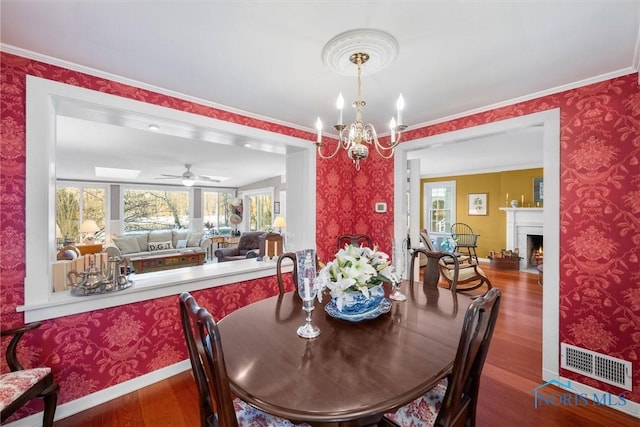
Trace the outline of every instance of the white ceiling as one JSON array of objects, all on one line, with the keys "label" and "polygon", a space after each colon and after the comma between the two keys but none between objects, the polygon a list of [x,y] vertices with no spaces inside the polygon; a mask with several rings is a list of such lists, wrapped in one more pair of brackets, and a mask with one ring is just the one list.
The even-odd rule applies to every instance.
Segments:
[{"label": "white ceiling", "polygon": [[[430,1],[212,1],[33,1],[3,0],[0,4],[2,49],[43,55],[102,72],[117,80],[125,79],[195,98],[233,111],[312,131],[318,115],[328,127],[336,118],[334,105],[338,92],[342,92],[348,106],[355,97],[355,76],[337,75],[322,63],[322,46],[336,35],[359,27],[385,30],[397,39],[400,49],[394,63],[374,74],[367,74],[366,63],[363,70],[364,121],[373,123],[381,134],[392,115],[398,92],[406,98],[405,121],[412,127],[519,99],[584,83],[637,71],[639,58],[640,0],[598,1],[486,1],[464,2]],[[193,163],[193,173],[231,177],[239,167],[228,167],[233,161],[224,159],[225,150],[209,141],[176,142],[148,132],[132,134],[102,123],[100,130],[84,128],[77,120],[68,119],[70,128],[61,132],[71,142],[90,138],[101,142],[94,147],[109,146],[110,150],[86,154],[93,158],[119,158],[134,145],[149,153],[142,141],[149,137],[158,156],[146,156],[144,167],[147,178],[161,173],[182,174],[184,163]],[[483,149],[472,154],[478,165],[464,165],[464,171],[499,168],[523,156],[523,147],[542,155],[533,142],[513,143],[521,137],[509,135],[501,145],[499,137],[483,142]],[[439,161],[425,166],[424,174],[432,174],[437,165],[454,174],[453,166],[461,166],[456,147],[429,148],[428,157]],[[256,171],[255,179],[281,174],[285,163],[253,149],[257,162],[240,172]],[[249,161],[249,152],[227,154]],[[73,158],[74,164],[87,164],[87,159]],[[345,108],[345,119],[352,119],[352,113]],[[469,154],[468,144],[456,143]],[[532,163],[535,153],[525,153]]]}]

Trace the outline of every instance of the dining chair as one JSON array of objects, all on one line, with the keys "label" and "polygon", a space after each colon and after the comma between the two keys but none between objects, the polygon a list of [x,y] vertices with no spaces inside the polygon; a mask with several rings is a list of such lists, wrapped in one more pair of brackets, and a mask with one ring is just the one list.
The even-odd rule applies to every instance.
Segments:
[{"label": "dining chair", "polygon": [[296,254],[293,252],[286,252],[279,256],[277,260],[276,267],[277,278],[279,289],[280,296],[286,292],[286,287],[283,278],[282,267],[282,263],[285,258],[290,259],[293,263],[293,270],[291,275],[293,282],[293,289],[296,290],[297,288],[297,263]]},{"label": "dining chair", "polygon": [[337,244],[338,250],[343,249],[347,244],[357,246],[373,247],[372,240],[370,236],[366,234],[345,234],[339,236],[337,240]]},{"label": "dining chair", "polygon": [[59,384],[55,381],[50,367],[40,367],[25,369],[20,363],[17,356],[18,342],[25,333],[40,326],[41,322],[34,322],[18,327],[0,331],[1,337],[12,336],[6,350],[6,361],[11,372],[0,375],[0,422],[3,422],[24,405],[35,398],[42,398],[44,402],[43,426],[52,427],[57,406],[57,400],[59,388]]},{"label": "dining chair", "polygon": [[477,242],[479,235],[475,234],[472,229],[468,224],[458,222],[451,225],[451,236],[455,243],[455,246],[453,252],[457,252],[461,249],[465,249],[470,257],[474,258],[477,263],[478,259],[476,251],[477,246]]},{"label": "dining chair", "polygon": [[437,287],[440,280],[441,272],[441,265],[444,265],[445,259],[451,261],[451,275],[450,290],[455,293],[457,289],[458,278],[460,266],[457,257],[453,256],[449,252],[431,251],[421,248],[413,249],[410,265],[409,276],[410,287],[414,282],[414,271],[416,259],[423,255],[427,259],[423,272],[423,285],[428,286]]},{"label": "dining chair", "polygon": [[421,397],[393,412],[386,413],[380,425],[405,427],[416,426],[430,426],[439,427],[462,426],[471,427],[475,426],[476,411],[480,380],[482,371],[497,319],[501,297],[499,289],[493,288],[483,296],[473,300],[466,312],[459,343],[452,371],[449,375]]},{"label": "dining chair", "polygon": [[212,316],[206,309],[199,306],[191,294],[187,292],[182,292],[179,297],[182,329],[185,336],[190,361],[199,396],[200,427],[233,427],[255,425],[271,427],[292,427],[296,425],[308,427],[308,424],[295,424],[288,420],[282,419],[263,412],[255,408],[238,398],[233,398],[225,363],[221,339],[217,324]]}]

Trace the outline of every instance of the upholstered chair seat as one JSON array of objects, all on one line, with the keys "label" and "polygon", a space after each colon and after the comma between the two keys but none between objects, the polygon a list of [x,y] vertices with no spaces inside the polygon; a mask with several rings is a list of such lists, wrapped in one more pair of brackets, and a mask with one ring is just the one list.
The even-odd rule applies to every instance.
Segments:
[{"label": "upholstered chair seat", "polygon": [[404,406],[394,413],[386,414],[385,417],[400,426],[434,426],[438,414],[443,403],[447,388],[448,380],[445,378],[426,393],[410,403]]},{"label": "upholstered chair seat", "polygon": [[43,367],[11,372],[0,375],[0,410],[9,406],[41,380],[47,376],[51,371],[51,369],[47,367]]},{"label": "upholstered chair seat", "polygon": [[307,423],[295,424],[291,421],[268,414],[253,407],[239,398],[235,398],[233,402],[235,412],[239,427],[240,426],[254,426],[277,427],[310,427]]}]

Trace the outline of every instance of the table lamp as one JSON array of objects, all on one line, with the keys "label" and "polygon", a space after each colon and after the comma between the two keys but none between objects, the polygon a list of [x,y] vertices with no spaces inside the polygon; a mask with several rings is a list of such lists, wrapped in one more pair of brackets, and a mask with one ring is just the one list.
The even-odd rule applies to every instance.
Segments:
[{"label": "table lamp", "polygon": [[276,226],[278,229],[279,234],[282,234],[281,229],[282,231],[282,228],[286,227],[286,223],[284,217],[280,216],[277,216],[274,221],[273,225],[274,229]]},{"label": "table lamp", "polygon": [[88,243],[89,244],[93,243],[94,237],[95,239],[94,233],[100,230],[97,224],[94,220],[85,220],[78,231],[84,235],[84,240],[83,238],[84,243]]}]

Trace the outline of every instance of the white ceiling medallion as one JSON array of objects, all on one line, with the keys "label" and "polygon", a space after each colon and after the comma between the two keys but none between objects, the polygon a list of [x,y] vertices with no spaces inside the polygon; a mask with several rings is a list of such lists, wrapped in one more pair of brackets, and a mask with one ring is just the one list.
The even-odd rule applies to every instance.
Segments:
[{"label": "white ceiling medallion", "polygon": [[338,74],[352,76],[354,72],[353,63],[350,59],[351,55],[357,52],[366,52],[370,57],[363,72],[365,74],[373,74],[383,69],[392,62],[396,58],[399,48],[398,42],[393,36],[386,32],[374,29],[355,29],[340,34],[331,39],[324,47],[322,53],[322,58],[325,65]]}]

